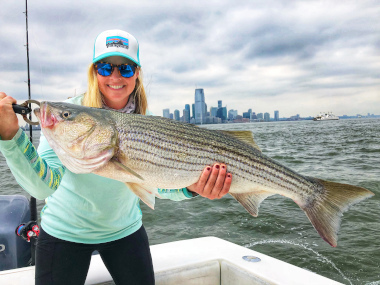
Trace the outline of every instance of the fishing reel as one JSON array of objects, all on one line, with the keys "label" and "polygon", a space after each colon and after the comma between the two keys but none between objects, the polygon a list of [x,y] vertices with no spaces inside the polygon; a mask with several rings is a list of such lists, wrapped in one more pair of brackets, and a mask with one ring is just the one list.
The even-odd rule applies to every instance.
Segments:
[{"label": "fishing reel", "polygon": [[40,232],[40,231],[39,227],[36,221],[31,221],[25,224],[22,224],[17,227],[15,231],[16,235],[21,237],[28,242],[30,242],[31,238],[34,237],[38,237]]}]

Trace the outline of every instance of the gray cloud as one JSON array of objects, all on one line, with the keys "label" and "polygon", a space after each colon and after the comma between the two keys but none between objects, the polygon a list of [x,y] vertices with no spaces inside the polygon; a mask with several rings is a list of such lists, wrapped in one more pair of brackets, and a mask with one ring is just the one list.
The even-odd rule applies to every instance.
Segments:
[{"label": "gray cloud", "polygon": [[[214,106],[219,98],[230,108],[238,109],[240,113],[251,107],[258,112],[271,112],[278,108],[282,115],[314,115],[325,108],[340,115],[348,113],[380,113],[380,71],[380,4],[376,1],[253,1],[241,3],[232,0],[218,1],[141,1],[130,3],[124,1],[98,2],[88,5],[73,0],[49,2],[37,0],[29,2],[29,37],[32,91],[35,99],[62,100],[86,90],[86,70],[92,59],[93,43],[96,35],[104,30],[117,28],[127,30],[138,38],[140,45],[140,55],[149,97],[150,109],[157,114],[161,114],[163,108],[183,109],[184,104],[194,102],[194,88],[204,88],[208,106]],[[0,89],[19,100],[26,97],[26,67],[24,2],[3,0],[0,15]],[[360,104],[342,103],[343,97],[354,99],[360,96]]]}]

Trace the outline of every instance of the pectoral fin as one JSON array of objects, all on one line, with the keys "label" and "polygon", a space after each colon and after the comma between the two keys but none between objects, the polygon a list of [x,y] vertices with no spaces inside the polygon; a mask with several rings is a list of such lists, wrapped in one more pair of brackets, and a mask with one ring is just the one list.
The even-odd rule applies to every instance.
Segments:
[{"label": "pectoral fin", "polygon": [[159,197],[158,193],[156,188],[154,188],[139,184],[135,183],[125,183],[133,193],[137,196],[146,204],[152,209],[154,210],[155,200],[155,196]]},{"label": "pectoral fin", "polygon": [[124,165],[118,161],[116,160],[112,160],[113,163],[124,170],[140,179],[140,180],[144,180],[144,178],[142,177],[137,173],[128,167]]},{"label": "pectoral fin", "polygon": [[236,199],[252,216],[257,217],[258,215],[258,210],[261,203],[264,200],[268,197],[274,195],[274,193],[272,193],[265,191],[254,191],[256,192],[246,193],[230,193],[230,195]]}]

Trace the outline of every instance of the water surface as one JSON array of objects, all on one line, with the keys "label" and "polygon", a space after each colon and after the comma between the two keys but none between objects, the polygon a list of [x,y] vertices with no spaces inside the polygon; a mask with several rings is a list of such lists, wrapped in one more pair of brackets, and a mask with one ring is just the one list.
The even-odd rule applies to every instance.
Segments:
[{"label": "water surface", "polygon": [[[380,119],[356,119],[320,122],[309,121],[211,125],[201,126],[212,129],[235,130],[251,130],[257,143],[265,154],[292,169],[304,175],[365,187],[377,195],[354,206],[343,216],[337,248],[333,248],[321,239],[303,212],[292,200],[276,195],[268,198],[262,203],[258,218],[251,217],[240,204],[229,195],[219,200],[211,201],[200,197],[180,202],[161,200],[156,201],[156,210],[154,211],[142,204],[143,220],[152,245],[172,241],[208,236],[215,236],[282,260],[346,284],[380,284]],[[15,181],[0,153],[0,195],[9,194],[27,194]],[[38,144],[39,133],[35,132],[34,143]],[[38,201],[38,209],[42,209],[43,201]]]}]

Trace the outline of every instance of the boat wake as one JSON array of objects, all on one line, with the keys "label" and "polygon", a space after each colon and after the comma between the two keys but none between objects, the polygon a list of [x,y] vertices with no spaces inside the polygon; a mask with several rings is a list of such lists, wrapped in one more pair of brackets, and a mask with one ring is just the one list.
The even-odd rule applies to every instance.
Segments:
[{"label": "boat wake", "polygon": [[[252,242],[242,246],[244,247],[252,249],[251,247],[253,247],[257,245],[268,244],[275,244],[273,243],[280,244],[288,244],[300,247],[306,250],[308,250],[312,252],[319,258],[324,262],[331,265],[342,277],[344,279],[348,281],[350,285],[354,285],[353,284],[349,278],[345,276],[343,272],[330,260],[315,250],[303,244],[294,242],[295,241],[284,240],[278,239],[280,240],[274,240],[269,239],[269,240],[258,241],[256,242]],[[370,283],[370,285],[380,285],[380,283],[373,283],[375,284]]]}]

